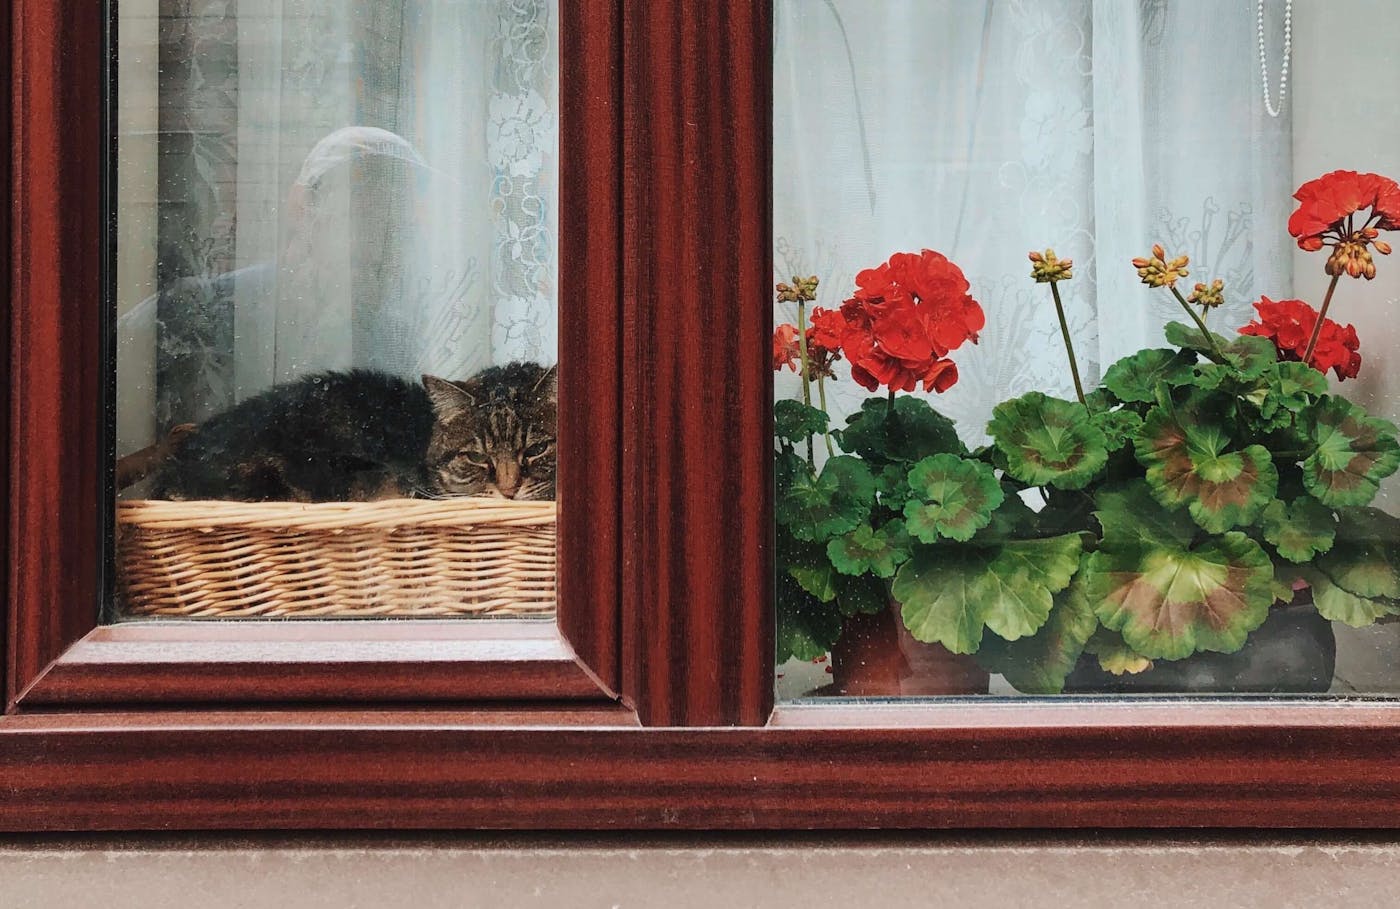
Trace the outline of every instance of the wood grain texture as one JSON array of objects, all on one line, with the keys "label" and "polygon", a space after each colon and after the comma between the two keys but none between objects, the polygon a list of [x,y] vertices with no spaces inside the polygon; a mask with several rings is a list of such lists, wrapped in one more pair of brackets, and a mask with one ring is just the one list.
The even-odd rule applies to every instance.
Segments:
[{"label": "wood grain texture", "polygon": [[399,622],[325,623],[290,622],[284,623],[127,623],[94,629],[53,662],[15,701],[24,710],[46,707],[139,704],[262,704],[294,701],[309,703],[472,703],[548,701],[608,701],[608,697],[551,622],[439,622],[407,620]]},{"label": "wood grain texture", "polygon": [[10,287],[6,301],[9,332],[8,599],[7,703],[96,622],[99,606],[100,527],[98,434],[101,384],[98,314],[103,294],[101,275],[102,216],[102,85],[105,76],[104,5],[98,2],[56,3],[28,1],[11,4],[11,199]]},{"label": "wood grain texture", "polygon": [[560,0],[560,161],[559,278],[559,466],[559,628],[583,662],[610,692],[620,689],[620,653],[619,574],[622,550],[619,505],[621,482],[621,234],[623,166],[621,156],[621,15],[617,5],[586,0]]},{"label": "wood grain texture", "polygon": [[623,615],[624,691],[646,724],[663,725],[762,724],[771,704],[772,655],[771,512],[771,231],[770,199],[771,3],[766,0],[684,3],[626,0],[624,27],[626,198],[624,232],[625,327],[623,521]]},{"label": "wood grain texture", "polygon": [[284,622],[260,626],[200,625],[178,641],[151,623],[98,629],[102,521],[98,427],[102,411],[100,328],[104,209],[101,192],[103,157],[104,3],[19,0],[10,6],[13,132],[7,145],[13,192],[5,223],[23,226],[10,234],[6,326],[10,333],[6,631],[6,710],[104,704],[472,702],[609,700],[618,685],[620,231],[619,176],[620,18],[608,5],[565,0],[560,31],[571,54],[560,84],[561,127],[566,138],[561,175],[569,187],[562,200],[561,337],[561,484],[570,518],[565,519],[558,632],[528,641],[496,621],[466,631],[426,623],[407,640],[397,623],[368,623],[346,631]]},{"label": "wood grain texture", "polygon": [[423,828],[625,828],[820,829],[866,827],[1400,827],[1400,716],[1395,705],[1257,707],[1221,712],[1205,705],[1145,707],[1080,705],[1056,709],[1031,704],[971,723],[965,706],[916,713],[900,724],[871,729],[815,720],[801,727],[678,729],[572,726],[564,713],[532,728],[502,727],[478,715],[422,712],[111,715],[11,717],[0,732],[0,829]]},{"label": "wood grain texture", "polygon": [[[18,162],[12,152],[18,145],[13,128],[14,87],[12,62],[16,47],[12,40],[14,10],[12,6],[8,11],[0,14],[0,55],[0,84],[11,87],[0,107],[0,149],[4,149],[5,163],[0,170],[0,200],[0,249],[5,250],[8,258],[0,272],[0,305],[6,309],[0,319],[0,350],[10,351],[10,309],[18,260],[14,258],[13,227],[16,214]],[[12,676],[8,659],[11,618],[9,611],[0,603],[0,718],[10,703]],[[9,409],[0,421],[0,470],[9,479]],[[0,497],[0,549],[5,549],[11,515],[9,488],[7,483],[5,496]],[[4,564],[0,566],[0,587],[9,597],[10,554],[7,550]],[[8,370],[0,369],[0,392],[7,403],[11,400],[11,377]]]}]

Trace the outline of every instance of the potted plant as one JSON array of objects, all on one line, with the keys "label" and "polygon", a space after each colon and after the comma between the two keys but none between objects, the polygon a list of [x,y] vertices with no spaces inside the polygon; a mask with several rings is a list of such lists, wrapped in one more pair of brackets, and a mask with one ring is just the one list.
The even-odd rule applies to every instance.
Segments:
[{"label": "potted plant", "polygon": [[[960,269],[940,254],[927,250],[920,254],[895,254],[886,264],[860,272],[855,293],[838,310],[812,309],[808,325],[807,304],[815,300],[818,279],[794,277],[792,284],[778,284],[778,303],[795,305],[795,324],[780,324],[774,334],[774,369],[795,368],[802,377],[802,400],[776,401],[778,658],[820,659],[832,651],[835,690],[849,694],[921,694],[986,692],[989,674],[969,656],[950,652],[936,642],[919,643],[902,627],[889,588],[898,568],[914,551],[903,509],[913,496],[908,476],[919,461],[940,453],[956,460],[967,453],[952,423],[920,398],[898,392],[946,390],[958,380],[956,367],[947,355],[967,341],[975,341],[985,319]],[[824,386],[840,358],[848,362],[852,379],[872,391],[885,390],[885,397],[871,398],[840,430],[830,427]]]},{"label": "potted plant", "polygon": [[[1289,229],[1303,250],[1331,249],[1325,267],[1332,279],[1319,312],[1302,301],[1259,299],[1256,319],[1226,337],[1207,328],[1208,313],[1223,301],[1223,282],[1201,283],[1186,297],[1177,286],[1188,274],[1186,256],[1171,257],[1159,246],[1133,264],[1144,284],[1173,295],[1190,320],[1165,326],[1166,345],[1139,351],[1108,367],[1096,389],[1082,387],[1057,285],[1072,278],[1072,264],[1048,251],[1031,254],[1033,279],[1049,286],[1064,338],[1075,401],[1032,392],[996,405],[988,429],[992,444],[970,452],[948,436],[948,421],[913,404],[886,408],[877,445],[868,443],[878,408],[867,405],[837,437],[847,465],[818,473],[795,452],[802,431],[825,431],[823,408],[781,406],[778,503],[780,568],[797,583],[780,582],[779,623],[790,642],[796,629],[837,627],[806,624],[820,598],[798,575],[816,562],[811,548],[795,547],[793,498],[819,486],[835,519],[799,533],[824,540],[835,578],[891,576],[890,591],[911,637],[975,659],[1026,693],[1054,693],[1071,686],[1114,688],[1095,672],[1156,674],[1170,680],[1143,687],[1213,690],[1326,690],[1331,668],[1297,677],[1284,665],[1262,679],[1245,678],[1246,666],[1220,661],[1277,631],[1313,633],[1315,646],[1326,650],[1332,620],[1360,626],[1400,615],[1400,520],[1370,506],[1382,480],[1400,467],[1396,428],[1329,389],[1325,371],[1350,379],[1361,366],[1355,329],[1326,318],[1340,279],[1374,277],[1373,253],[1390,253],[1378,231],[1400,229],[1400,186],[1376,175],[1337,171],[1303,185]],[[841,309],[843,330],[858,326],[859,307]],[[838,590],[832,600],[839,615],[859,612]],[[1192,683],[1191,667],[1210,668]],[[850,551],[862,558],[836,564]]]}]

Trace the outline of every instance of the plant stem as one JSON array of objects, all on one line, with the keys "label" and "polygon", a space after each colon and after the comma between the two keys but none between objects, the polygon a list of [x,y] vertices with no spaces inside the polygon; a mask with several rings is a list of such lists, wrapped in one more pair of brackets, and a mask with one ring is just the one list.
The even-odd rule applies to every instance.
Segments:
[{"label": "plant stem", "polygon": [[1075,389],[1079,402],[1087,408],[1087,403],[1082,384],[1062,302],[1058,289],[1058,281],[1051,280],[1049,282],[1057,313],[1062,335],[1067,352],[1070,368]]},{"label": "plant stem", "polygon": [[1342,274],[1333,275],[1326,292],[1320,312],[1302,359],[1305,364],[1311,365],[1311,359],[1327,314],[1335,290]]},{"label": "plant stem", "polygon": [[1170,290],[1172,294],[1195,323],[1202,333],[1214,353],[1220,360],[1224,360],[1224,356],[1216,342],[1213,334],[1209,331],[1201,317],[1196,313],[1174,285],[1170,285]]},{"label": "plant stem", "polygon": [[886,416],[887,420],[892,420],[895,416],[895,400],[896,392],[894,388],[890,388],[887,401],[887,411]]},{"label": "plant stem", "polygon": [[[824,387],[824,376],[818,373],[817,382],[820,406],[823,412],[828,412],[827,403]],[[832,440],[828,428],[823,434],[829,456],[835,456]]]},{"label": "plant stem", "polygon": [[[797,322],[803,401],[806,406],[811,407],[811,400],[809,370],[809,357],[806,336],[805,311],[804,303],[800,298],[797,302]],[[814,458],[812,440],[809,434],[807,440],[807,459],[810,465],[814,466]]]}]

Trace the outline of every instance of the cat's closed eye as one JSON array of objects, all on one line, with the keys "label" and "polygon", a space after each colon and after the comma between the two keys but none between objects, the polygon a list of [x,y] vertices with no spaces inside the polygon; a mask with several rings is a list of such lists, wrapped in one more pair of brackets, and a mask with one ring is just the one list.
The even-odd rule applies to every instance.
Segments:
[{"label": "cat's closed eye", "polygon": [[483,468],[490,466],[490,462],[484,452],[473,450],[460,450],[454,456],[454,460],[466,463],[476,467]]}]

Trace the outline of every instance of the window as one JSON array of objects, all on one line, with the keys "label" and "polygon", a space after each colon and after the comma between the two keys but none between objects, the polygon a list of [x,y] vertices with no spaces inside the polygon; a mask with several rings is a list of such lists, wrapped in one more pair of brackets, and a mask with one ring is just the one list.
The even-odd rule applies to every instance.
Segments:
[{"label": "window", "polygon": [[554,610],[558,194],[557,5],[551,2],[241,3],[160,4],[152,0],[126,0],[116,6],[115,213],[116,611],[127,618],[546,617]]},{"label": "window", "polygon": [[1398,717],[1387,702],[1153,702],[1095,699],[774,704],[772,313],[773,7],[768,3],[700,4],[559,2],[559,608],[556,622],[122,622],[100,627],[103,456],[93,415],[101,412],[102,199],[102,22],[38,0],[21,0],[5,27],[13,55],[12,206],[3,225],[12,256],[10,332],[5,714],[0,720],[0,825],[7,829],[586,827],[1385,825],[1394,819]]},{"label": "window", "polygon": [[[1361,79],[1372,57],[1338,45],[1326,20],[1289,2],[809,4],[776,4],[774,137],[778,580],[778,694],[1394,694],[1400,611],[1400,526],[1391,500],[1400,454],[1389,307],[1400,281],[1385,256],[1400,213],[1391,119],[1363,102],[1336,104],[1334,86]],[[1343,11],[1378,36],[1400,33],[1395,15],[1357,3]]]}]

